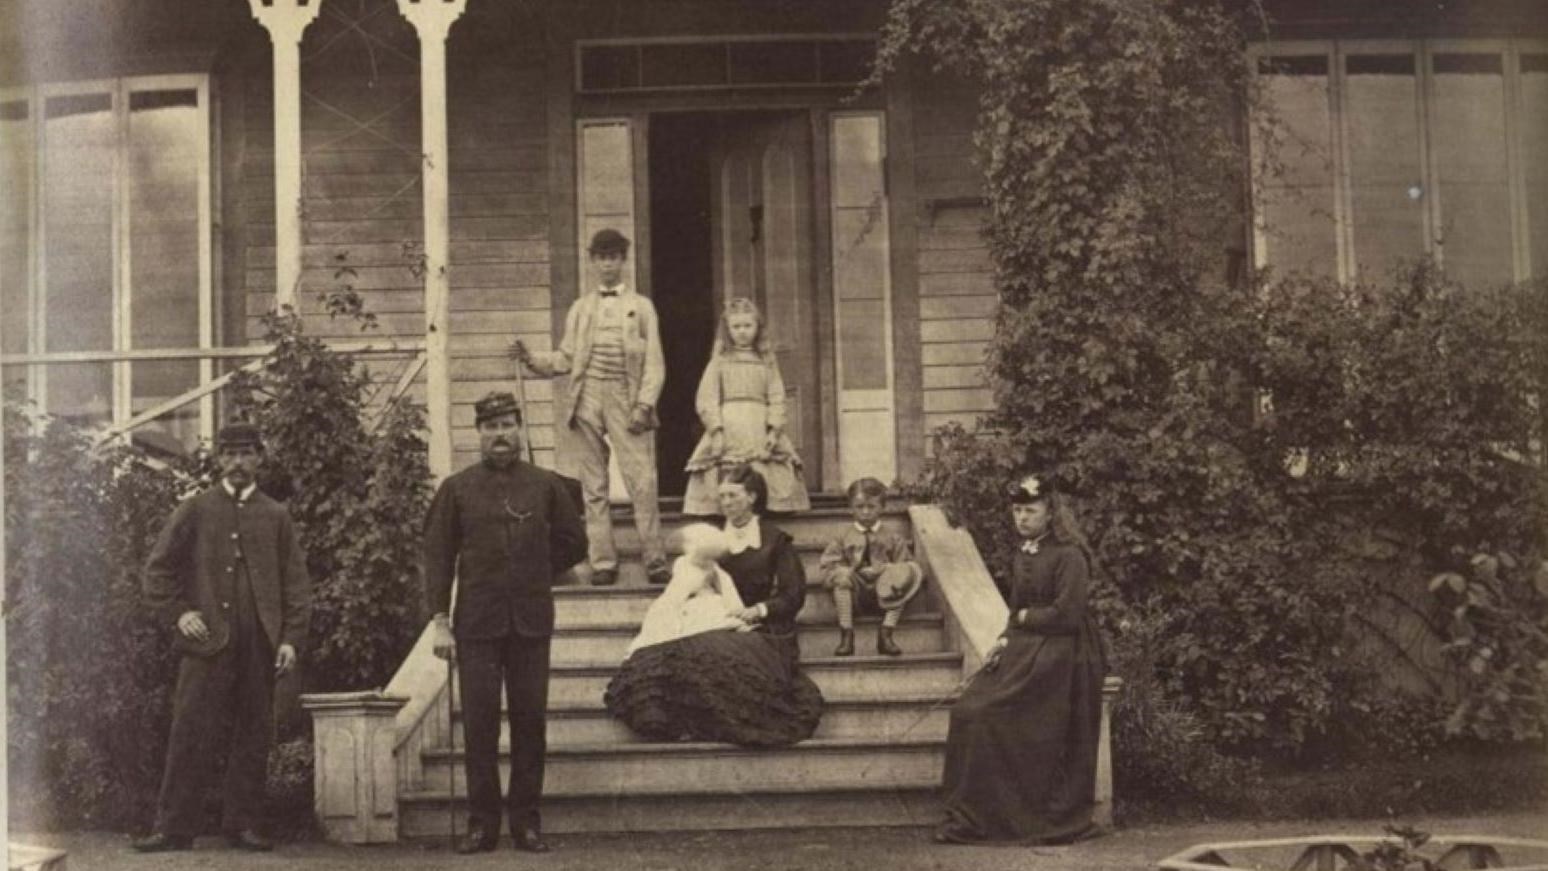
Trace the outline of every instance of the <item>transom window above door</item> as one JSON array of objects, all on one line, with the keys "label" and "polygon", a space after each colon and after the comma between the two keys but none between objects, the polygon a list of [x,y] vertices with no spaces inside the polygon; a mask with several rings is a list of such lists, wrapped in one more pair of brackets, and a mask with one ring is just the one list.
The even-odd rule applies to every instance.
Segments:
[{"label": "transom window above door", "polygon": [[582,93],[615,93],[755,89],[799,87],[852,87],[867,78],[877,46],[873,35],[821,35],[813,36],[698,37],[633,40],[579,40],[576,46],[576,89]]}]

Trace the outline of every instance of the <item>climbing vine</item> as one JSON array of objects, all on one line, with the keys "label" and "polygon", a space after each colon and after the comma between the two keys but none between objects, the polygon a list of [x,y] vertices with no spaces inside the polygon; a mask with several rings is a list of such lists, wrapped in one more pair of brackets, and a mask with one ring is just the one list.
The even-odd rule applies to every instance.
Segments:
[{"label": "climbing vine", "polygon": [[1215,3],[1112,0],[894,0],[880,45],[878,76],[916,62],[970,81],[980,94],[974,143],[987,203],[986,234],[1000,303],[986,365],[997,408],[978,430],[944,429],[924,487],[973,530],[995,565],[1004,567],[1012,536],[997,483],[1021,468],[1048,468],[1079,503],[1108,587],[1098,598],[1108,615],[1140,609],[1166,625],[1150,628],[1157,690],[1190,704],[1218,745],[1299,753],[1335,727],[1374,682],[1351,629],[1374,594],[1357,546],[1377,526],[1433,568],[1453,558],[1455,548],[1514,547],[1541,532],[1542,478],[1521,465],[1543,432],[1531,398],[1543,394],[1543,318],[1530,289],[1461,289],[1423,265],[1392,281],[1353,287],[1241,270],[1249,171],[1247,124],[1273,125],[1247,67],[1246,33],[1263,22]]}]

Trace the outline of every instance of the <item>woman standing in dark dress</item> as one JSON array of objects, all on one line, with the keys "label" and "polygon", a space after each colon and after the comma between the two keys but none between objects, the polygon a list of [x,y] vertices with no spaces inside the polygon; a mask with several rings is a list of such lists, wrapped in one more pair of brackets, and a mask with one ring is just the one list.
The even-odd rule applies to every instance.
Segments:
[{"label": "woman standing in dark dress", "polygon": [[639,734],[660,740],[720,741],[746,746],[785,746],[811,737],[819,721],[824,700],[815,684],[799,670],[794,620],[805,599],[805,574],[790,536],[759,517],[767,493],[760,473],[743,464],[723,471],[717,490],[730,551],[718,562],[731,578],[745,607],[734,615],[743,623],[740,629],[709,631],[639,648],[627,658],[604,694],[607,708]]},{"label": "woman standing in dark dress", "polygon": [[1087,559],[1060,497],[1041,479],[1027,476],[1014,486],[1011,501],[1014,522],[1024,541],[1014,560],[1008,604],[1011,612],[1007,628],[986,659],[985,666],[952,708],[943,782],[947,821],[935,832],[938,843],[1066,843],[1093,835],[1094,785],[1105,661],[1097,626],[1088,610],[1089,574]]}]

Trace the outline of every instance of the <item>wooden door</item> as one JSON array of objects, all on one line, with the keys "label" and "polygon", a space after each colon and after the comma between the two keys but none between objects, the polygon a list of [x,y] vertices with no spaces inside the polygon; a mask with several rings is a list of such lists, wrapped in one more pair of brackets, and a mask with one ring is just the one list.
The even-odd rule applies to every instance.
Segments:
[{"label": "wooden door", "polygon": [[767,334],[785,382],[789,434],[804,462],[804,474],[809,488],[821,487],[821,442],[813,265],[812,144],[808,116],[803,113],[725,115],[720,125],[710,164],[712,176],[712,216],[715,311],[720,313],[727,298],[743,296],[753,298],[765,318]]}]

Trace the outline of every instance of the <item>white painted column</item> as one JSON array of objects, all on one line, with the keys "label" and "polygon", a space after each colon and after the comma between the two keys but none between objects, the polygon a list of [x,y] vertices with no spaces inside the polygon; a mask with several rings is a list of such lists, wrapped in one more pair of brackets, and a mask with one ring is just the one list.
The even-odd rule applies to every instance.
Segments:
[{"label": "white painted column", "polygon": [[452,461],[451,418],[449,253],[450,249],[449,188],[449,164],[445,43],[451,27],[465,10],[465,0],[397,0],[399,12],[416,28],[420,41],[425,281],[427,412],[429,431],[429,468],[437,480],[450,474]]},{"label": "white painted column", "polygon": [[301,128],[300,45],[305,29],[319,14],[323,0],[249,0],[252,14],[269,33],[273,47],[274,162],[276,206],[276,305],[294,305],[302,270],[301,184],[302,153]]}]

